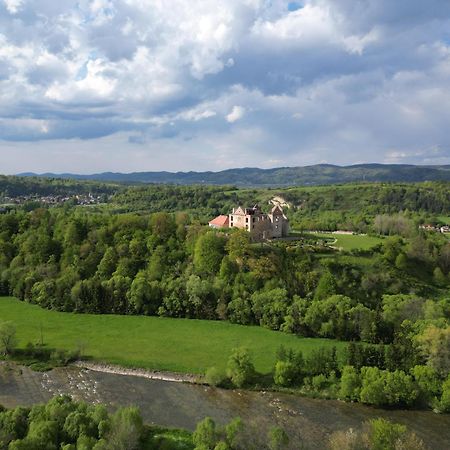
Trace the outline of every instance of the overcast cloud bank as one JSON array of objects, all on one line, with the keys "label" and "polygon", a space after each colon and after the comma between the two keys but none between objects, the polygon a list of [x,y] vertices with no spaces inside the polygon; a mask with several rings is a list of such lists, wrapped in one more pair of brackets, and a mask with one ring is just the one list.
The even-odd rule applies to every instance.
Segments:
[{"label": "overcast cloud bank", "polygon": [[450,164],[450,2],[446,0],[308,0],[295,2],[254,0],[185,1],[181,0],[0,0],[0,172],[38,171],[77,172],[156,170],[216,170],[240,166],[268,167],[326,162],[341,164],[376,161],[389,163]]}]

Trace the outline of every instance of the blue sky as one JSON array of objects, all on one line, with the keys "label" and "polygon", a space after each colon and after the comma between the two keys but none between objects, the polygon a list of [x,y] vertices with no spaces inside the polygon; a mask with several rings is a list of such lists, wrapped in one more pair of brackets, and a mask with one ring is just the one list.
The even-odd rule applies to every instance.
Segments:
[{"label": "blue sky", "polygon": [[301,0],[297,1],[259,0],[0,0],[0,173],[35,171],[94,173],[99,171],[212,170],[246,166],[267,167],[303,165],[319,163],[349,164],[365,162],[435,164],[450,164],[450,0]]}]

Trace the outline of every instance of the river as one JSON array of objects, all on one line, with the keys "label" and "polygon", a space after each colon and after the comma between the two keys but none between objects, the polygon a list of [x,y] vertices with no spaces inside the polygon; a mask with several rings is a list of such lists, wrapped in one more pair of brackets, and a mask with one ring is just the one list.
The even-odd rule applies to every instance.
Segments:
[{"label": "river", "polygon": [[27,368],[7,363],[0,363],[0,403],[7,407],[45,402],[54,395],[65,394],[93,403],[103,403],[113,409],[119,406],[134,405],[139,407],[146,422],[171,427],[194,429],[196,422],[209,415],[219,423],[223,423],[238,415],[260,434],[274,425],[279,425],[286,429],[291,438],[292,448],[300,448],[300,442],[308,449],[324,449],[330,434],[337,430],[352,428],[359,429],[365,421],[379,416],[406,425],[420,436],[432,450],[448,450],[450,446],[450,416],[435,414],[429,411],[382,410],[360,405],[331,400],[311,399],[288,394],[217,389],[205,386],[148,379],[132,376],[98,372],[74,367],[57,368],[49,372],[34,372]]}]

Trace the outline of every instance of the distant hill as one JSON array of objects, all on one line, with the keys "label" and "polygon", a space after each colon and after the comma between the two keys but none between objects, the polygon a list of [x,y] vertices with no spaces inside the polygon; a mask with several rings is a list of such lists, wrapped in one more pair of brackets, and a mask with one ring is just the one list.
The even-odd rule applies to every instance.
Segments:
[{"label": "distant hill", "polygon": [[325,164],[303,167],[283,167],[270,169],[248,168],[242,168],[230,169],[217,172],[151,172],[117,173],[109,172],[87,175],[83,175],[66,173],[62,174],[46,173],[42,174],[28,173],[19,174],[19,176],[38,176],[50,178],[64,178],[69,179],[109,181],[127,183],[169,183],[186,185],[191,184],[211,184],[221,185],[230,184],[238,186],[277,186],[329,184],[355,182],[410,182],[433,181],[450,181],[450,165],[432,166],[425,166],[394,164],[362,164],[347,166],[340,166]]}]

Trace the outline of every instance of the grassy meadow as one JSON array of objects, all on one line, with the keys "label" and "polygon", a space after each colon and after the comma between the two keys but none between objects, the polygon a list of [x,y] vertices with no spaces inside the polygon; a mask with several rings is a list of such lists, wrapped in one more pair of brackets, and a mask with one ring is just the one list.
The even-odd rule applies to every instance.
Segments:
[{"label": "grassy meadow", "polygon": [[[347,251],[354,250],[369,250],[377,245],[382,242],[383,238],[374,236],[364,235],[350,235],[344,234],[322,233],[314,233],[314,236],[321,238],[325,238],[330,241],[330,245],[340,248]],[[331,244],[331,240],[336,241]]]},{"label": "grassy meadow", "polygon": [[84,349],[84,355],[100,361],[124,366],[189,373],[201,373],[211,366],[225,368],[229,356],[233,348],[244,345],[251,351],[256,369],[264,374],[270,372],[274,363],[276,350],[280,345],[307,353],[316,347],[336,345],[338,349],[344,349],[345,343],[332,340],[313,338],[301,338],[284,333],[272,331],[261,327],[237,325],[222,321],[192,320],[142,316],[101,315],[66,313],[42,309],[38,306],[29,304],[10,297],[0,297],[0,321],[10,321],[15,324],[20,347],[25,347],[28,342],[39,343],[42,329],[43,343],[51,348],[74,350],[81,344]]}]

